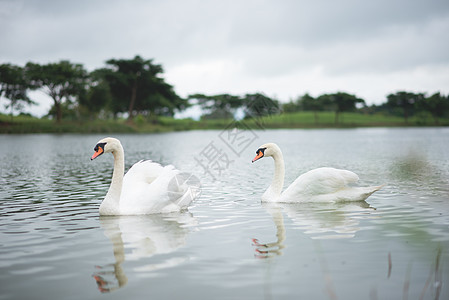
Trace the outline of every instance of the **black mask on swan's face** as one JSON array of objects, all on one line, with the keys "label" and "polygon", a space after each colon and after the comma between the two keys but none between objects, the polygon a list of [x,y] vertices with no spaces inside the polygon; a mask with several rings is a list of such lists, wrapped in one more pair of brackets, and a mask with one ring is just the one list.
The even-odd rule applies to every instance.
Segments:
[{"label": "black mask on swan's face", "polygon": [[105,152],[104,148],[107,143],[99,143],[95,146],[94,150],[95,152],[91,158],[91,160],[92,160],[99,156]]},{"label": "black mask on swan's face", "polygon": [[98,141],[94,149],[95,152],[91,158],[91,160],[92,160],[101,155],[104,153],[110,153],[114,154],[115,151],[123,151],[122,145],[118,139],[110,137],[106,137]]},{"label": "black mask on swan's face", "polygon": [[272,157],[274,158],[276,156],[282,155],[282,153],[279,147],[274,143],[268,143],[261,145],[256,152],[257,156],[251,161],[254,162],[264,157]]},{"label": "black mask on swan's face", "polygon": [[253,163],[263,157],[264,157],[265,150],[268,148],[259,148],[256,152],[256,156],[252,161]]}]

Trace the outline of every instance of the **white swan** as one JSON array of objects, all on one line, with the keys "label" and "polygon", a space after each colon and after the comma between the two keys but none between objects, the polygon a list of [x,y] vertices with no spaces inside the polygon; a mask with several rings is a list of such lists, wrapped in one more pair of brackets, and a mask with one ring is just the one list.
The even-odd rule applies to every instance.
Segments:
[{"label": "white swan", "polygon": [[357,182],[359,178],[356,174],[350,171],[326,167],[315,169],[301,175],[282,193],[285,171],[283,155],[279,147],[273,143],[268,143],[261,146],[256,152],[256,157],[251,161],[254,162],[262,157],[271,156],[274,160],[275,168],[275,172],[273,180],[270,186],[265,192],[262,197],[262,201],[267,202],[280,202],[287,203],[310,202],[327,202],[350,201],[363,201],[383,186],[359,187],[350,187],[348,184]]},{"label": "white swan", "polygon": [[100,215],[138,215],[179,211],[187,207],[191,202],[195,198],[199,195],[199,185],[191,185],[189,181],[185,181],[186,176],[176,169],[171,165],[163,167],[159,164],[149,160],[136,162],[124,176],[124,151],[122,145],[118,139],[108,137],[103,139],[98,142],[94,149],[95,152],[91,158],[92,160],[104,153],[112,153],[114,157],[114,168],[110,187],[106,195],[99,208]]}]

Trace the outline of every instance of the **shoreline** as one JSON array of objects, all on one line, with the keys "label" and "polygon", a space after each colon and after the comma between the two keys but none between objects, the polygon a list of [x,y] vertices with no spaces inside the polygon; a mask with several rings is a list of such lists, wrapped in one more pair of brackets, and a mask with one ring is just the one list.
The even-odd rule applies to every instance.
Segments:
[{"label": "shoreline", "polygon": [[239,128],[255,130],[260,129],[346,129],[350,128],[405,127],[417,128],[422,127],[449,127],[449,119],[439,119],[439,124],[435,124],[434,119],[414,117],[409,119],[407,123],[401,118],[392,116],[376,115],[365,115],[357,113],[348,113],[340,123],[334,123],[333,114],[321,113],[318,122],[307,112],[291,114],[283,114],[254,119],[244,119],[239,121],[228,119],[202,120],[196,121],[192,119],[176,119],[168,117],[160,117],[156,121],[134,121],[131,125],[124,120],[106,120],[78,121],[63,121],[59,124],[52,120],[21,116],[15,117],[11,121],[10,116],[0,115],[0,134],[22,134],[45,133],[73,133],[77,134],[114,133],[154,133],[199,130],[224,130],[232,128]]}]

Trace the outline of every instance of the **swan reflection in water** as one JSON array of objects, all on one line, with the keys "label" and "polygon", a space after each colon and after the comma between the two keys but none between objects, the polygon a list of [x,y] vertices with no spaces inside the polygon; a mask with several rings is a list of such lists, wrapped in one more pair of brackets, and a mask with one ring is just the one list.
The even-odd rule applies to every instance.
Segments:
[{"label": "swan reflection in water", "polygon": [[271,215],[276,228],[276,241],[267,243],[261,243],[256,237],[252,240],[255,247],[255,256],[258,258],[266,258],[282,254],[282,249],[285,248],[286,232],[284,224],[284,213],[293,222],[293,226],[310,235],[312,239],[352,238],[359,229],[359,220],[376,209],[369,205],[366,201],[358,201],[356,202],[324,203],[271,203],[267,202],[262,204],[267,211]]},{"label": "swan reflection in water", "polygon": [[[196,219],[188,212],[179,213],[161,214],[135,216],[104,216],[100,217],[100,223],[106,237],[109,238],[112,244],[115,263],[101,266],[96,266],[97,270],[93,275],[100,292],[104,293],[113,291],[127,284],[128,278],[121,264],[126,261],[135,261],[149,258],[159,254],[167,254],[175,251],[186,244],[186,238],[191,229],[191,227],[197,225]],[[133,269],[136,272],[148,272],[171,267],[178,265],[186,261],[187,257],[177,256],[172,256],[171,258],[160,261],[156,263],[148,263]]]},{"label": "swan reflection in water", "polygon": [[276,227],[276,241],[263,244],[259,242],[259,240],[255,238],[252,239],[253,244],[256,248],[255,249],[255,256],[258,258],[265,258],[270,257],[276,255],[281,255],[284,247],[284,242],[286,238],[284,222],[281,205],[273,203],[265,203],[261,205],[263,205],[271,215],[274,223]]}]

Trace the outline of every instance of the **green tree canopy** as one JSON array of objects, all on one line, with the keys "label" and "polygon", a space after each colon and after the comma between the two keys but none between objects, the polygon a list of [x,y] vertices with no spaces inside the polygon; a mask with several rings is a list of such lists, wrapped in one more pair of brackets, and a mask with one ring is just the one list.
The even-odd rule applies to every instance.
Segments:
[{"label": "green tree canopy", "polygon": [[421,100],[417,102],[418,108],[422,110],[428,111],[432,116],[436,125],[439,125],[439,118],[443,118],[445,116],[449,113],[449,98],[442,95],[438,92],[429,97],[422,98]]},{"label": "green tree canopy", "polygon": [[314,98],[307,93],[298,99],[298,106],[300,106],[302,110],[307,111],[313,111],[314,113],[314,119],[316,124],[318,124],[318,111],[332,110],[331,98],[327,96],[321,96],[317,98]]},{"label": "green tree canopy", "polygon": [[106,111],[111,103],[112,99],[108,83],[95,71],[90,73],[89,78],[89,82],[87,92],[79,97],[79,104],[81,108],[91,119],[98,115],[102,111]]},{"label": "green tree canopy", "polygon": [[22,110],[23,104],[36,104],[27,96],[27,91],[30,87],[25,77],[25,73],[23,68],[21,67],[9,64],[2,64],[0,67],[0,95],[11,102],[5,106],[11,109],[11,118],[14,109]]},{"label": "green tree canopy", "polygon": [[321,104],[318,98],[314,98],[307,93],[302,96],[297,97],[296,100],[292,100],[289,102],[282,105],[283,109],[284,112],[288,112],[309,111],[316,111],[325,110],[325,109]]},{"label": "green tree canopy", "polygon": [[387,97],[387,106],[393,109],[398,109],[402,110],[404,118],[406,123],[408,123],[408,119],[413,113],[415,108],[415,104],[420,101],[424,99],[424,94],[420,93],[416,94],[410,92],[400,91],[394,94],[389,94]]},{"label": "green tree canopy", "polygon": [[224,94],[212,95],[210,96],[202,94],[194,94],[189,96],[189,99],[195,99],[202,109],[206,111],[206,115],[202,117],[213,119],[226,119],[233,118],[239,108],[244,108],[245,118],[255,118],[280,113],[280,107],[279,102],[268,97],[260,93],[256,93],[254,94],[247,94],[242,97],[236,95]]},{"label": "green tree canopy", "polygon": [[245,111],[246,117],[256,118],[278,114],[280,113],[281,107],[278,101],[260,93],[256,93],[254,94],[246,94],[243,99],[243,103],[245,107]]},{"label": "green tree canopy", "polygon": [[341,92],[331,94],[325,94],[318,97],[318,99],[321,103],[321,105],[326,106],[332,105],[334,107],[335,115],[335,123],[339,123],[339,118],[341,113],[355,111],[357,107],[355,106],[358,104],[364,104],[365,102],[364,100],[357,97],[353,95]]},{"label": "green tree canopy", "polygon": [[166,83],[161,76],[163,69],[161,65],[154,64],[152,60],[146,60],[137,55],[132,59],[111,59],[106,62],[107,68],[97,70],[97,74],[100,74],[108,84],[112,97],[111,110],[115,113],[128,111],[128,120],[132,120],[133,116],[138,112],[150,112],[160,114],[173,115],[176,109],[182,109],[187,106],[187,102],[175,93],[172,86]]},{"label": "green tree canopy", "polygon": [[205,118],[216,119],[220,119],[233,118],[234,114],[238,108],[243,106],[243,100],[238,96],[227,94],[221,94],[208,96],[203,94],[194,94],[187,97],[190,99],[195,99],[203,110],[207,111],[206,112]]},{"label": "green tree canopy", "polygon": [[283,112],[288,113],[294,113],[300,111],[300,109],[299,105],[295,101],[291,99],[289,102],[285,103],[282,104],[282,108]]},{"label": "green tree canopy", "polygon": [[57,63],[50,63],[45,65],[41,65],[30,62],[26,64],[26,74],[30,84],[33,88],[40,89],[54,100],[54,107],[56,115],[56,121],[60,124],[62,117],[62,104],[68,104],[84,93],[86,88],[87,73],[81,64],[73,64],[65,60],[63,60]]},{"label": "green tree canopy", "polygon": [[297,99],[297,105],[302,109],[300,110],[309,111],[317,111],[324,110],[324,108],[318,98],[314,98],[307,93]]}]

